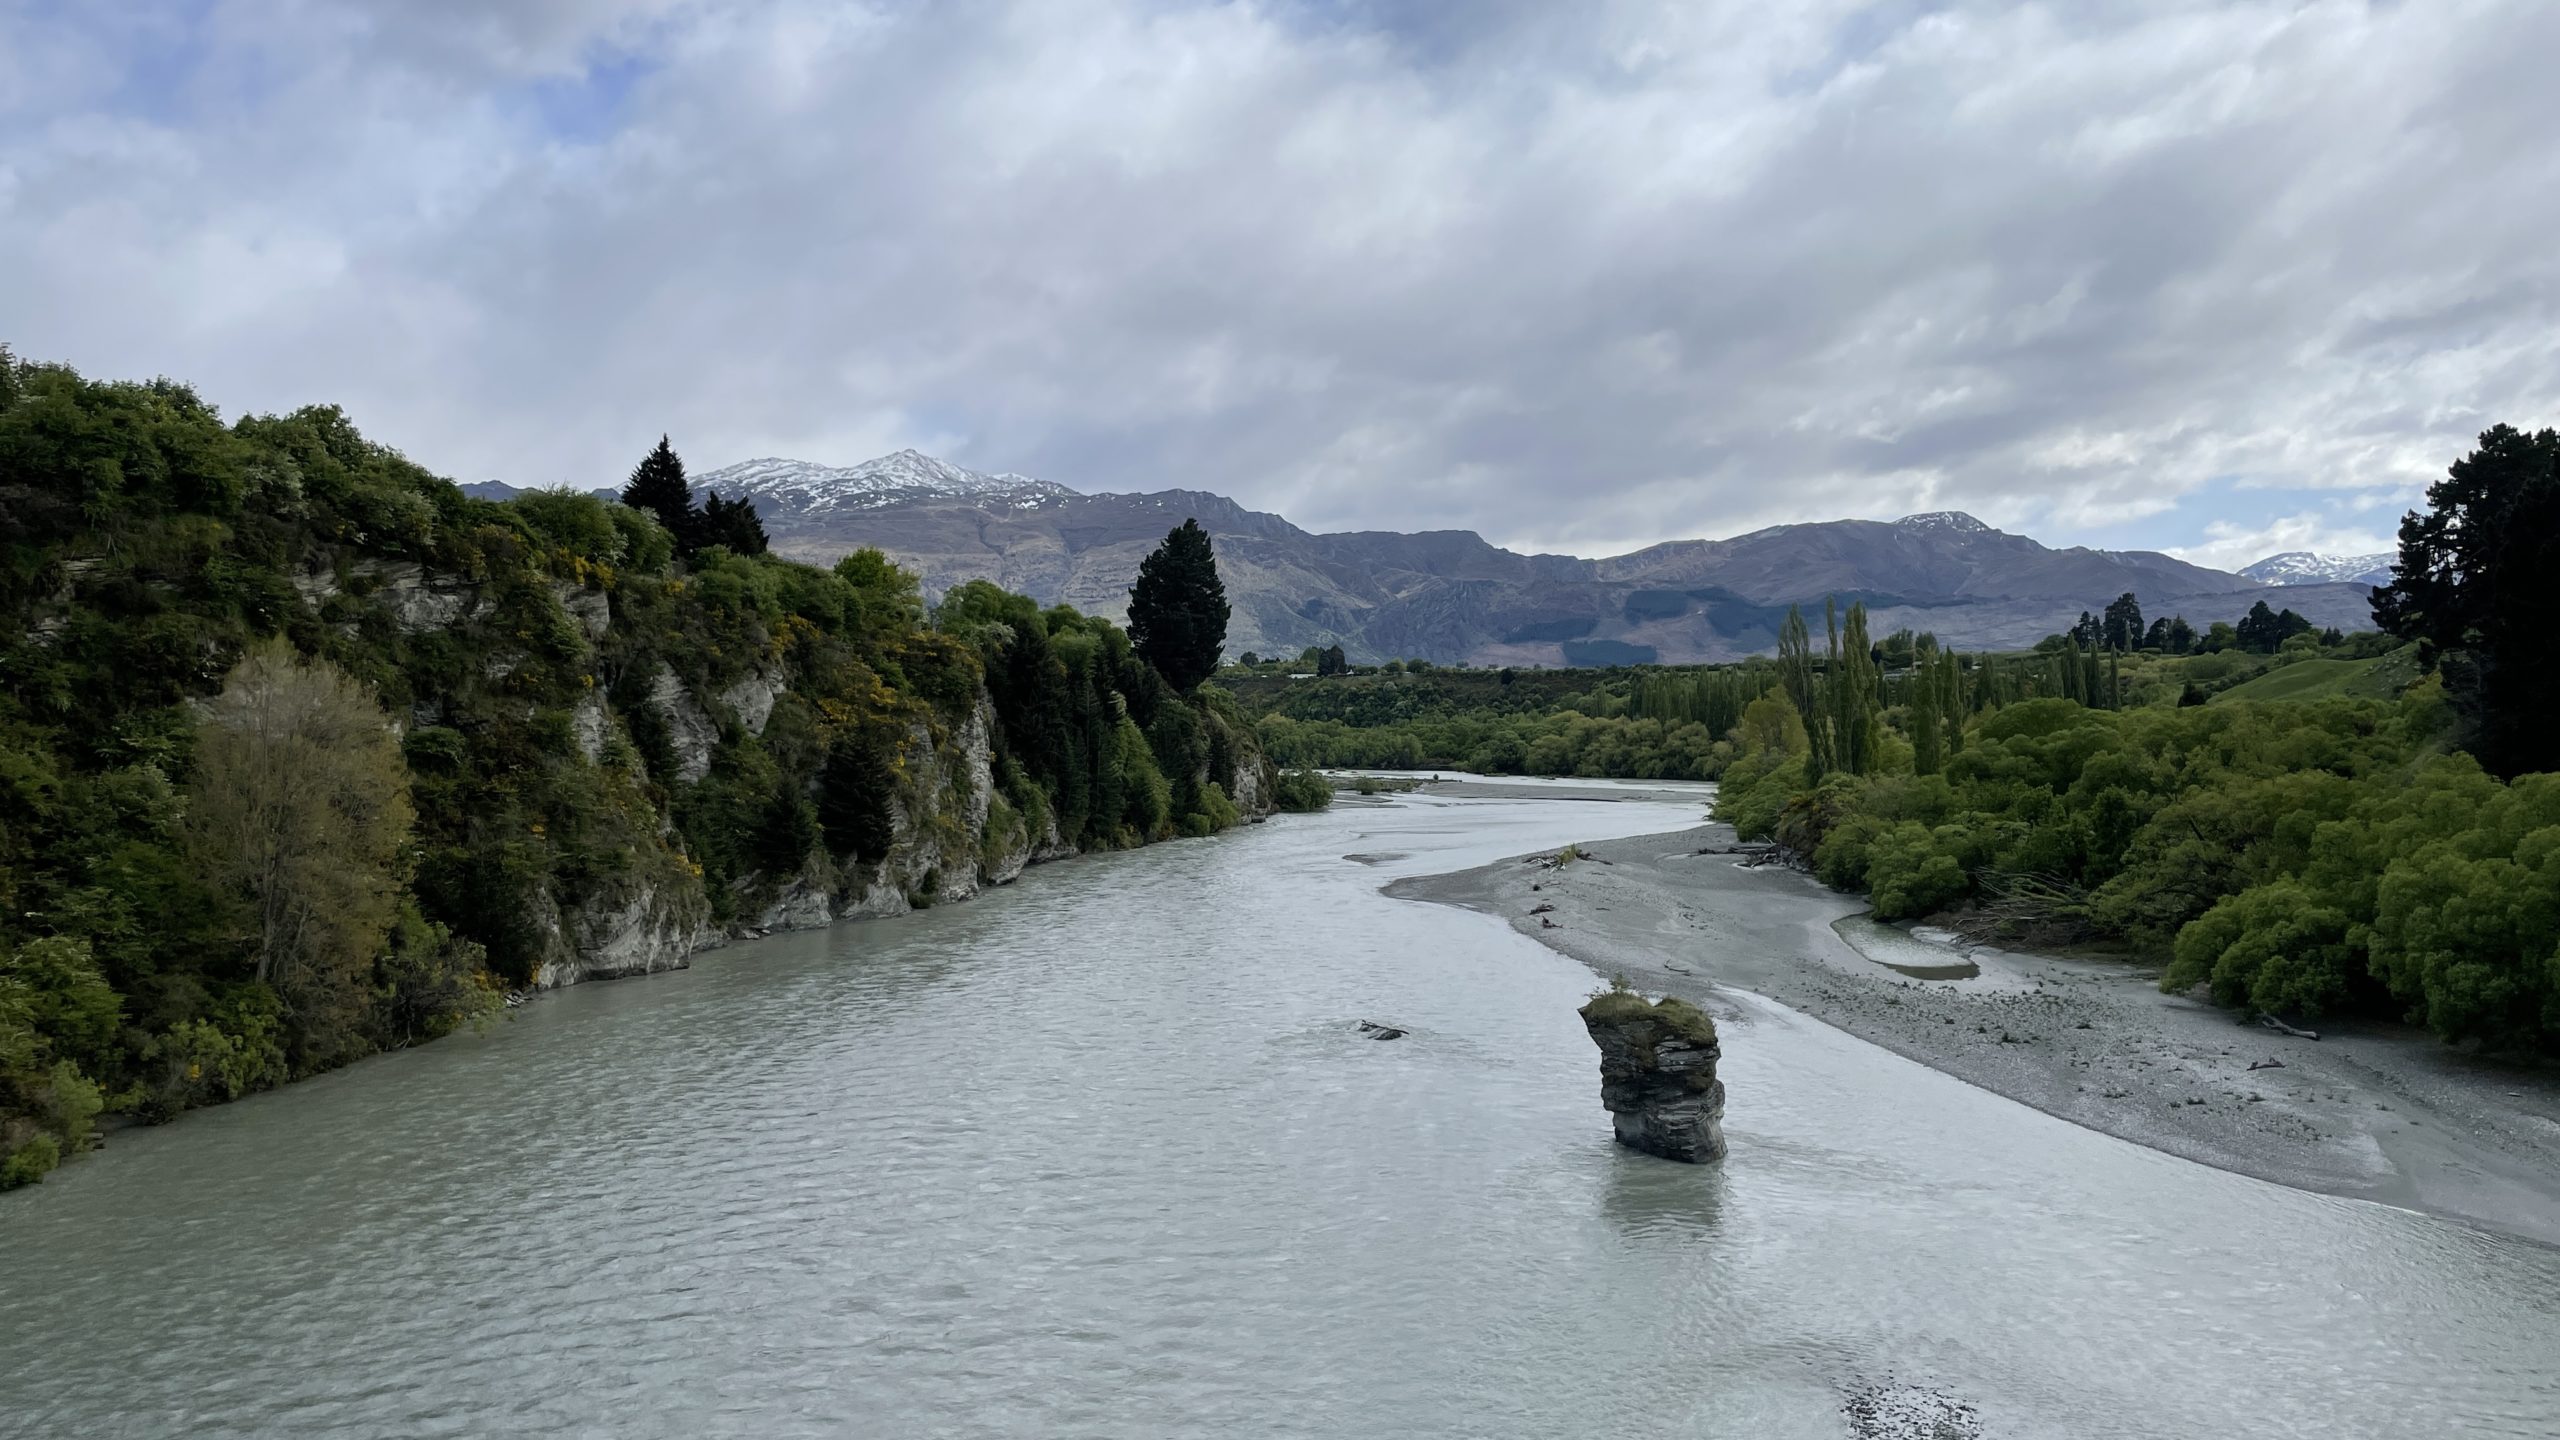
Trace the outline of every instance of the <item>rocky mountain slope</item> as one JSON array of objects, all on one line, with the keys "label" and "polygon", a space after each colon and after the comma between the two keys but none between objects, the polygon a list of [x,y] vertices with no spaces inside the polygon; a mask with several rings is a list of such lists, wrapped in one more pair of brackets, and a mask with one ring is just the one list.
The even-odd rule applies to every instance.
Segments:
[{"label": "rocky mountain slope", "polygon": [[2297,551],[2275,554],[2244,567],[2237,573],[2251,580],[2270,585],[2297,585],[2331,583],[2356,583],[2373,586],[2389,585],[2397,555],[2391,552],[2348,556],[2326,556],[2310,552]]},{"label": "rocky mountain slope", "polygon": [[921,576],[928,596],[980,577],[1039,599],[1118,619],[1141,558],[1184,518],[1196,518],[1213,535],[1232,605],[1229,651],[1274,654],[1339,643],[1356,659],[1403,657],[1515,666],[1724,660],[1770,650],[1789,603],[1818,610],[1826,597],[1865,601],[1884,630],[1910,625],[1971,648],[2027,645],[2130,590],[2151,614],[2183,614],[2197,626],[2239,618],[2262,598],[2325,625],[2362,629],[2369,621],[2360,584],[2310,583],[2273,596],[2251,579],[2151,552],[2049,547],[1957,512],[1933,512],[1893,522],[1845,521],[1779,526],[1724,540],[1679,540],[1604,559],[1507,551],[1468,531],[1313,533],[1214,493],[1084,494],[1017,476],[984,476],[907,451],[847,470],[763,460],[701,476],[704,486],[756,498],[777,552],[822,563],[871,545]]}]

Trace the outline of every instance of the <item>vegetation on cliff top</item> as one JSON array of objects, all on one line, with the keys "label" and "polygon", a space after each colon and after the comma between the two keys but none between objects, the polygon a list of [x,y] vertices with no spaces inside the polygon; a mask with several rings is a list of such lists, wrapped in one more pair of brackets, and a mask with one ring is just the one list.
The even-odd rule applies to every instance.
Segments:
[{"label": "vegetation on cliff top", "polygon": [[[637,935],[667,946],[756,915],[789,885],[861,888],[896,849],[939,857],[920,884],[1047,843],[1103,849],[1216,829],[1239,818],[1233,783],[1270,783],[1249,726],[1214,686],[1183,697],[1107,622],[970,586],[928,615],[913,580],[870,551],[823,570],[758,554],[751,506],[659,516],[662,482],[635,508],[561,490],[484,503],[371,441],[331,406],[225,422],[182,383],[99,383],[0,353],[0,1185],[25,1183],[80,1147],[102,1107],[158,1118],[451,1030],[553,967]],[[984,729],[993,794],[974,795],[966,745]],[[682,479],[668,446],[634,478]]]},{"label": "vegetation on cliff top", "polygon": [[1587,1022],[1616,1025],[1652,1024],[1665,1033],[1699,1046],[1716,1045],[1718,1035],[1711,1017],[1686,1000],[1669,995],[1651,1002],[1619,976],[1608,987],[1593,994],[1579,1012]]}]

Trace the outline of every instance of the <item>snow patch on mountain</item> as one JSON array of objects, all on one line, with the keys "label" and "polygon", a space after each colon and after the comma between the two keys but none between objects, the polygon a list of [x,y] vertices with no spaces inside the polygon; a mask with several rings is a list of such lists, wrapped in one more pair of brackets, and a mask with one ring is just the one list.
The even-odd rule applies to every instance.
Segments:
[{"label": "snow patch on mountain", "polygon": [[2353,556],[2328,556],[2298,551],[2275,554],[2240,569],[2238,574],[2263,584],[2280,585],[2349,582],[2377,585],[2390,584],[2397,554],[2383,553]]},{"label": "snow patch on mountain", "polygon": [[1894,522],[1897,527],[1913,531],[1962,534],[1991,532],[1992,528],[1969,514],[1958,511],[1939,511],[1913,514]]},{"label": "snow patch on mountain", "polygon": [[1067,486],[1010,473],[993,475],[972,471],[909,448],[853,466],[837,467],[786,458],[758,458],[693,477],[695,486],[733,499],[746,497],[807,519],[920,499],[946,497],[998,502],[1020,509],[1076,494]]}]

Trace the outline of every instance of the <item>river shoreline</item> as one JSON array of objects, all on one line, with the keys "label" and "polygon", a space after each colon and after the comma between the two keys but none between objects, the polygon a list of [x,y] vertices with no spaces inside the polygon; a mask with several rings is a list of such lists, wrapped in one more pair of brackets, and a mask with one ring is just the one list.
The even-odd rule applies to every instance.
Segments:
[{"label": "river shoreline", "polygon": [[[1715,825],[1580,846],[1584,858],[1558,867],[1551,856],[1527,855],[1452,874],[1395,881],[1383,893],[1485,912],[1604,975],[1703,1004],[1747,1033],[1758,996],[2049,1115],[2177,1156],[2288,1186],[2418,1210],[2560,1247],[2560,1074],[2484,1063],[2408,1028],[2323,1025],[2319,1041],[2241,1025],[2229,1011],[2157,991],[2156,972],[2125,963],[1922,946],[1906,933],[1863,920],[1864,905],[1783,867],[1745,868],[1712,851],[1735,843],[1730,826]],[[1966,980],[1914,978],[1912,951],[1980,971]],[[1440,793],[1487,795],[1494,787],[1467,785]]]}]

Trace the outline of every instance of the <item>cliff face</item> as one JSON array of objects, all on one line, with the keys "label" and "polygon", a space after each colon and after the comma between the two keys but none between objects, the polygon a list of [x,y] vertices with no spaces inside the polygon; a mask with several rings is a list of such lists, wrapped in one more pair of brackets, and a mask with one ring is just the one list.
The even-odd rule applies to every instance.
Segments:
[{"label": "cliff face", "polygon": [[[895,768],[914,778],[892,797],[894,839],[882,859],[867,862],[818,849],[789,877],[754,873],[735,884],[737,917],[725,925],[715,921],[698,880],[684,864],[649,866],[609,894],[564,907],[545,924],[551,943],[535,980],[539,989],[683,968],[698,949],[774,931],[820,928],[845,920],[897,915],[938,904],[960,903],[1018,878],[1029,866],[1075,855],[1078,848],[1061,840],[1053,817],[1043,814],[1036,824],[997,800],[993,706],[982,691],[964,723],[948,735],[923,722],[910,729]],[[652,709],[669,721],[678,776],[697,781],[708,772],[720,730],[674,678],[663,674],[649,692]],[[1244,819],[1259,821],[1272,812],[1269,762],[1249,753],[1221,783]],[[790,689],[779,671],[765,671],[720,696],[753,734]],[[596,707],[596,726],[614,726],[610,712]],[[607,747],[600,741],[587,751],[593,759]]]},{"label": "cliff face", "polygon": [[1676,997],[1650,1004],[1628,990],[1612,989],[1581,1008],[1586,1029],[1601,1052],[1602,1101],[1612,1116],[1617,1143],[1663,1158],[1698,1163],[1722,1158],[1726,1148],[1720,1125],[1725,1089],[1715,1073],[1721,1050],[1712,1020]]}]

